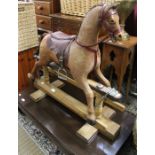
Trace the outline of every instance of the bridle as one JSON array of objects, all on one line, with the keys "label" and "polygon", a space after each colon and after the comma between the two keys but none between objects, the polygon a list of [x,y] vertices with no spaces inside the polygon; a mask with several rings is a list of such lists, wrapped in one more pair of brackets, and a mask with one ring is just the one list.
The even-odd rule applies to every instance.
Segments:
[{"label": "bridle", "polygon": [[[103,24],[106,28],[108,31],[110,35],[115,35],[121,32],[122,30],[121,29],[115,30],[113,30],[108,27],[107,26],[105,23],[106,19],[110,16],[116,14],[117,15],[118,14],[116,10],[113,10],[113,13],[111,10],[111,7],[106,10],[106,7],[104,3],[103,5],[100,12],[99,13],[99,24],[102,25]],[[109,13],[110,10],[112,12]]]},{"label": "bridle", "polygon": [[[114,14],[117,14],[117,11],[114,11],[109,13],[109,12],[111,9],[111,7],[110,7],[106,10],[107,5],[106,7],[105,3],[102,4],[99,4],[93,7],[93,8],[97,6],[102,6],[101,10],[99,12],[99,16],[98,14],[99,18],[99,23],[100,25],[104,24],[104,25],[108,31],[110,36],[113,36],[121,32],[121,29],[117,30],[113,30],[108,27],[107,26],[105,23],[106,19],[110,16]],[[95,59],[94,68],[95,68],[97,61],[97,57],[98,47],[97,45],[102,42],[105,38],[100,39],[98,42],[90,45],[85,45],[77,40],[77,37],[75,40],[78,45],[85,48],[89,51],[94,53],[95,55]],[[97,49],[93,48],[93,47],[97,46]]]}]

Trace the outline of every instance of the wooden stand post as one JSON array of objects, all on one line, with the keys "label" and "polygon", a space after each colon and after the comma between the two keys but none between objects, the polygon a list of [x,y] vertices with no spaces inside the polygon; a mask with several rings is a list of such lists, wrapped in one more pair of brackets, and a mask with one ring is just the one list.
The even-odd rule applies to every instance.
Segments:
[{"label": "wooden stand post", "polygon": [[45,65],[43,68],[43,72],[44,78],[45,83],[49,83],[49,74],[48,69]]},{"label": "wooden stand post", "polygon": [[102,116],[103,106],[103,102],[105,101],[100,101],[99,103],[95,103],[95,113],[97,118],[101,118]]}]

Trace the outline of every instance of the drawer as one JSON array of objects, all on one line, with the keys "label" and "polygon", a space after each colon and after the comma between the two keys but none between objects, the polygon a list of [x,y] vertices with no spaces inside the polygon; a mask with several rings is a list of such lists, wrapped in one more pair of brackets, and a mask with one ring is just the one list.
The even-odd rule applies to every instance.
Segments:
[{"label": "drawer", "polygon": [[50,13],[50,4],[52,3],[48,2],[36,1],[35,2],[35,10],[36,14],[43,15],[47,15],[47,17]]},{"label": "drawer", "polygon": [[36,15],[37,25],[39,27],[45,29],[51,30],[52,25],[51,18],[51,17],[39,15]]},{"label": "drawer", "polygon": [[57,0],[54,0],[49,2],[47,1],[35,1],[35,10],[36,14],[43,15],[47,15],[48,16],[53,13],[60,12],[60,7],[59,0],[55,1]]}]

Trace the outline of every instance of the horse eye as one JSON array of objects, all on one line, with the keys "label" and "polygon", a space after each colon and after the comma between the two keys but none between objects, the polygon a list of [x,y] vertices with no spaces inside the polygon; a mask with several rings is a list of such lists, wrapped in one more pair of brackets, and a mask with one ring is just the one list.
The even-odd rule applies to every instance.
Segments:
[{"label": "horse eye", "polygon": [[111,24],[115,24],[115,21],[112,19],[110,19],[109,22]]}]

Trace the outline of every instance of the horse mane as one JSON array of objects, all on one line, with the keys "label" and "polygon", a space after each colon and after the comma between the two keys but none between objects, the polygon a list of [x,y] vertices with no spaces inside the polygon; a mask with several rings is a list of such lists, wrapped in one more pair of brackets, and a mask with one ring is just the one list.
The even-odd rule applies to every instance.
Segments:
[{"label": "horse mane", "polygon": [[94,8],[98,6],[103,6],[101,7],[106,6],[108,6],[107,10],[108,8],[108,10],[111,9],[116,9],[114,7],[114,3],[109,3],[111,2],[107,3],[103,2],[98,4],[97,4],[91,7],[86,14],[89,12]]},{"label": "horse mane", "polygon": [[104,3],[100,3],[98,4],[97,4],[91,7],[88,11],[88,12],[92,10],[94,8],[98,6],[104,6],[106,4]]}]

